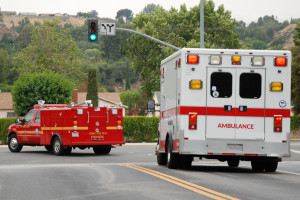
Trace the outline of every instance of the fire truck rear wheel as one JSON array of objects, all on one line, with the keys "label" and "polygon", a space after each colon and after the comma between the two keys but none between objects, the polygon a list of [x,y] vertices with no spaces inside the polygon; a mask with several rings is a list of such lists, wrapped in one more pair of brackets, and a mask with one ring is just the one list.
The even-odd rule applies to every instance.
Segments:
[{"label": "fire truck rear wheel", "polygon": [[177,153],[173,153],[172,150],[172,139],[170,142],[168,139],[167,152],[167,167],[170,169],[177,169],[179,166],[179,154]]},{"label": "fire truck rear wheel", "polygon": [[63,147],[61,142],[59,138],[57,137],[55,137],[53,141],[53,150],[55,155],[61,155],[65,152],[63,152]]},{"label": "fire truck rear wheel", "polygon": [[105,155],[109,154],[111,150],[111,146],[96,146],[98,147],[93,147],[93,150],[96,155]]},{"label": "fire truck rear wheel", "polygon": [[240,162],[240,160],[238,159],[229,159],[228,161],[227,159],[228,166],[234,168],[238,167]]},{"label": "fire truck rear wheel", "polygon": [[20,152],[22,149],[23,147],[20,143],[19,145],[17,137],[14,133],[13,135],[10,135],[8,139],[8,146],[10,151],[13,152]]}]

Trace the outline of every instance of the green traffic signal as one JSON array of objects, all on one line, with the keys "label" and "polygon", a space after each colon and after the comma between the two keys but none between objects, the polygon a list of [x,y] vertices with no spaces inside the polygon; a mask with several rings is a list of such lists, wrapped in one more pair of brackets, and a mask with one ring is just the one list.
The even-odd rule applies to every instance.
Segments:
[{"label": "green traffic signal", "polygon": [[90,38],[91,41],[95,41],[97,38],[98,37],[94,34],[92,34],[91,33]]},{"label": "green traffic signal", "polygon": [[98,39],[98,20],[88,20],[88,41],[93,42],[97,41]]}]

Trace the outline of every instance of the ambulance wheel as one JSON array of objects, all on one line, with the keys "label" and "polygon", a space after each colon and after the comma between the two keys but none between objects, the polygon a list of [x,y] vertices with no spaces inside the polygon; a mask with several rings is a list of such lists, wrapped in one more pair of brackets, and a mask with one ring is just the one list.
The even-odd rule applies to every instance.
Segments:
[{"label": "ambulance wheel", "polygon": [[262,161],[252,160],[254,161],[251,161],[252,170],[255,172],[263,172],[265,170],[266,166],[266,162]]},{"label": "ambulance wheel", "polygon": [[177,153],[173,153],[172,150],[172,139],[170,142],[168,139],[167,148],[167,167],[170,169],[177,169],[179,166],[179,154]]},{"label": "ambulance wheel", "polygon": [[157,153],[157,161],[158,165],[166,165],[167,163],[167,154],[165,153]]},{"label": "ambulance wheel", "polygon": [[96,146],[98,147],[93,147],[93,150],[96,155],[105,155],[109,154],[111,150],[111,146]]},{"label": "ambulance wheel", "polygon": [[228,161],[227,159],[228,166],[232,168],[235,168],[239,166],[240,160],[238,159],[229,159]]},{"label": "ambulance wheel", "polygon": [[180,157],[179,164],[179,168],[183,169],[187,169],[191,168],[192,160],[193,162],[193,157],[184,155],[181,155]]},{"label": "ambulance wheel", "polygon": [[47,151],[52,152],[53,150],[53,146],[51,145],[46,145],[45,148]]},{"label": "ambulance wheel", "polygon": [[57,137],[55,137],[53,141],[53,150],[55,155],[63,155],[63,153],[64,153],[62,144],[59,138]]},{"label": "ambulance wheel", "polygon": [[277,161],[271,160],[273,161],[269,161],[266,163],[265,170],[267,172],[275,172],[277,169],[278,165],[278,161],[276,160]]},{"label": "ambulance wheel", "polygon": [[10,135],[8,139],[8,146],[10,151],[13,152],[20,152],[22,149],[23,147],[20,143],[19,145],[17,137],[14,133],[13,135]]}]

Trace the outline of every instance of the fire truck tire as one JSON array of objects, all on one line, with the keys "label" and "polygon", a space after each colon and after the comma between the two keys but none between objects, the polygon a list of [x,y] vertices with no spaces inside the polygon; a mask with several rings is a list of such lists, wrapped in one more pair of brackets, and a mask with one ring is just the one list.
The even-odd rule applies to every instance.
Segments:
[{"label": "fire truck tire", "polygon": [[170,169],[177,169],[179,166],[179,154],[177,153],[173,153],[172,150],[172,139],[169,139],[167,145],[167,167]]},{"label": "fire truck tire", "polygon": [[274,160],[270,161],[269,160],[266,164],[265,169],[266,172],[275,172],[277,169],[278,163],[277,159],[276,161]]},{"label": "fire truck tire", "polygon": [[157,161],[158,165],[166,165],[167,163],[167,154],[165,153],[157,153]]},{"label": "fire truck tire", "polygon": [[55,137],[53,141],[53,150],[55,155],[63,155],[64,152],[62,144],[59,138],[57,137]]},{"label": "fire truck tire", "polygon": [[68,147],[65,149],[63,149],[63,154],[66,155],[70,155],[72,151],[72,147]]},{"label": "fire truck tire", "polygon": [[263,172],[265,170],[266,166],[266,162],[262,161],[254,160],[252,161],[251,162],[252,170],[255,172]]},{"label": "fire truck tire", "polygon": [[17,137],[14,133],[13,135],[10,135],[8,139],[8,146],[10,151],[13,152],[20,152],[22,149],[23,147],[20,143],[19,145]]},{"label": "fire truck tire", "polygon": [[238,159],[229,159],[228,161],[227,159],[228,166],[232,168],[235,168],[239,166],[240,160]]},{"label": "fire truck tire", "polygon": [[53,146],[51,145],[46,145],[45,148],[47,151],[52,152],[53,150]]},{"label": "fire truck tire", "polygon": [[179,168],[183,169],[187,169],[191,168],[192,160],[193,162],[193,157],[184,155],[181,155],[180,157],[179,164]]},{"label": "fire truck tire", "polygon": [[98,147],[93,147],[93,150],[96,155],[105,155],[109,154],[111,150],[111,146],[96,146]]}]

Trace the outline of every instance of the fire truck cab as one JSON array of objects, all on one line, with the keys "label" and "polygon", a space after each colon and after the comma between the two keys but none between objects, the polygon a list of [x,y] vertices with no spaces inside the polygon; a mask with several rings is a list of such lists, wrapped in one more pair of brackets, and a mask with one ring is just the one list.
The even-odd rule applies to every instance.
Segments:
[{"label": "fire truck cab", "polygon": [[107,154],[111,151],[112,145],[120,145],[124,144],[123,137],[123,125],[122,108],[92,107],[91,105],[91,101],[87,101],[88,106],[69,106],[65,104],[44,104],[44,101],[40,100],[38,104],[34,106],[34,109],[30,110],[22,120],[18,118],[16,119],[16,123],[9,127],[7,139],[9,148],[11,152],[20,152],[23,146],[44,146],[48,151],[52,151],[57,155],[70,154],[73,148],[79,147],[80,149],[91,148],[91,146],[96,154]]},{"label": "fire truck cab", "polygon": [[290,51],[250,50],[208,49],[200,49],[184,48],[165,59],[161,62],[160,75],[161,96],[160,109],[160,119],[158,131],[158,144],[156,149],[157,161],[159,165],[166,165],[170,168],[185,168],[190,167],[194,157],[214,159],[221,161],[227,161],[230,167],[237,167],[240,161],[251,161],[253,171],[263,171],[272,172],[276,171],[278,163],[285,156],[290,156],[289,143],[290,132],[291,56]]}]

